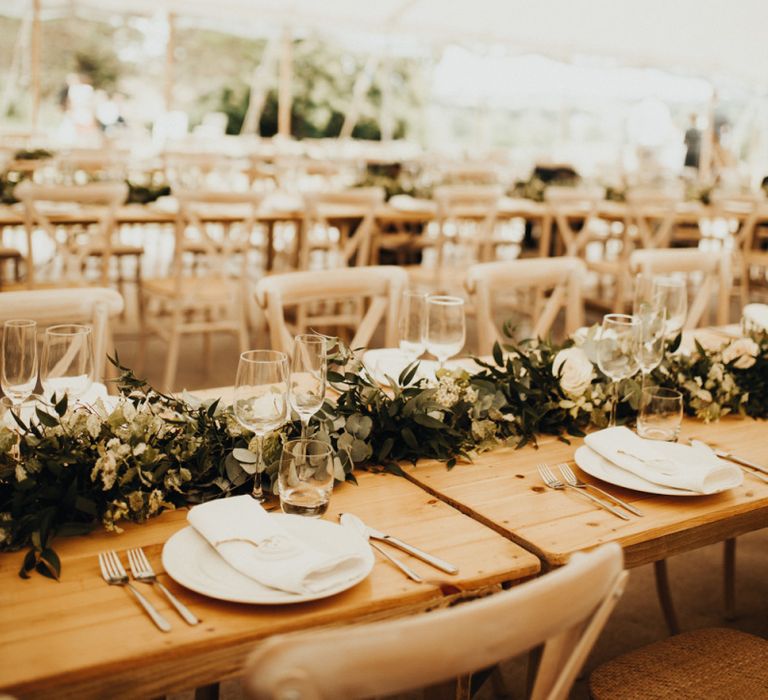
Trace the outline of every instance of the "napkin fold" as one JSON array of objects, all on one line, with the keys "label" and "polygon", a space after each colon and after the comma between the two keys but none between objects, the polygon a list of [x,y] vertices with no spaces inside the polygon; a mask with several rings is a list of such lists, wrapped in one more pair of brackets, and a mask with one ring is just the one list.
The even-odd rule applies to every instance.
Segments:
[{"label": "napkin fold", "polygon": [[663,449],[663,443],[641,438],[626,427],[612,427],[592,433],[585,438],[585,444],[601,456],[618,466],[648,481],[672,488],[684,489],[703,494],[709,494],[739,485],[744,478],[738,467],[721,460],[712,452],[685,446],[686,458],[671,457],[669,452]]},{"label": "napkin fold", "polygon": [[281,526],[278,519],[271,516],[249,494],[216,500],[195,506],[188,512],[188,521],[211,545],[228,564],[238,571],[264,585],[276,589],[304,595],[321,593],[356,578],[365,562],[362,556],[331,541],[324,541],[324,551],[315,550]]}]

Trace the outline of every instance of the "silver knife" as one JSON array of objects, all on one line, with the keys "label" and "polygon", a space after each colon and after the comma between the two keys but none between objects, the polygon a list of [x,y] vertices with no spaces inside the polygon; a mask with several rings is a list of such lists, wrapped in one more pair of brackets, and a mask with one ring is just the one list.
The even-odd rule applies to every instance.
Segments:
[{"label": "silver knife", "polygon": [[428,564],[446,573],[454,575],[460,573],[457,567],[435,556],[428,553],[393,536],[382,533],[369,527],[369,534],[371,538],[388,543],[418,558]]},{"label": "silver knife", "polygon": [[455,566],[443,560],[397,538],[374,529],[366,525],[369,537],[373,539],[388,543],[407,553],[412,555],[426,563],[446,573],[454,575],[459,573],[459,569]]},{"label": "silver knife", "polygon": [[[768,468],[759,465],[747,459],[733,454],[725,450],[714,448],[708,445],[707,445],[714,453],[717,457],[728,460],[741,465],[745,466],[768,475]],[[697,440],[690,440],[691,444],[698,443],[706,445],[707,444]]]}]

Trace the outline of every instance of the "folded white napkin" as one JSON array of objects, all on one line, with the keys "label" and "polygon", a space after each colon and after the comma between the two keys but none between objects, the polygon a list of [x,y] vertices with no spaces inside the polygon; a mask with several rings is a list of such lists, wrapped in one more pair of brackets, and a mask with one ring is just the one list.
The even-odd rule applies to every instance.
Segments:
[{"label": "folded white napkin", "polygon": [[249,494],[211,501],[194,507],[189,511],[188,521],[216,550],[228,564],[238,571],[269,587],[303,595],[320,593],[356,578],[365,563],[363,557],[347,548],[335,547],[333,541],[325,541],[325,551],[314,550],[280,526],[279,520],[271,516]]},{"label": "folded white napkin", "polygon": [[670,456],[663,448],[664,443],[641,438],[626,427],[612,427],[592,433],[584,439],[587,446],[616,465],[648,481],[670,487],[689,490],[704,494],[709,494],[739,485],[744,477],[737,466],[721,461],[713,452],[684,446],[689,456],[685,459]]}]

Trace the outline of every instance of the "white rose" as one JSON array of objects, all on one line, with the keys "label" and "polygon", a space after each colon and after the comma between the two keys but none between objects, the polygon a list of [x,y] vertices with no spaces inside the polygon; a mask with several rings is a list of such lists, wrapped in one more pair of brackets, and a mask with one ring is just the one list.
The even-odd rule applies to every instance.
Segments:
[{"label": "white rose", "polygon": [[552,371],[555,377],[560,376],[560,384],[564,391],[573,396],[580,396],[587,390],[595,376],[594,368],[587,355],[581,348],[572,347],[560,351],[556,356],[553,362]]},{"label": "white rose", "polygon": [[725,364],[730,364],[739,369],[747,369],[753,366],[756,358],[759,353],[759,346],[751,338],[743,338],[733,341],[722,351],[722,359]]}]

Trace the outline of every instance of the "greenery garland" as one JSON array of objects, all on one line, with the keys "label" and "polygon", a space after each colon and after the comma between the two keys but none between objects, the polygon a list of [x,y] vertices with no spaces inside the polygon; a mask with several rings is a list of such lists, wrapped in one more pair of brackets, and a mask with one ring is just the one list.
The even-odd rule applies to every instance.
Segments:
[{"label": "greenery garland", "polygon": [[[58,579],[62,567],[51,545],[54,536],[85,533],[100,523],[109,531],[120,531],[120,521],[143,521],[166,510],[248,490],[255,471],[255,456],[249,447],[253,436],[239,425],[230,409],[217,400],[202,402],[189,395],[174,397],[157,392],[114,359],[122,374],[117,383],[121,397],[115,407],[71,405],[64,396],[37,410],[34,418],[0,430],[0,549],[7,551],[30,547],[19,574],[26,578],[32,570]],[[326,402],[315,420],[315,437],[330,442],[336,450],[336,480],[354,480],[353,468],[364,467],[401,473],[400,462],[429,458],[445,461],[448,467],[501,444],[521,446],[543,434],[580,436],[589,425],[603,427],[608,419],[609,381],[595,365],[596,327],[559,345],[541,339],[494,347],[493,362],[479,362],[481,369],[472,374],[462,370],[438,371],[436,383],[418,377],[418,363],[411,364],[385,388],[374,383],[357,355],[339,343],[329,358],[329,381],[339,396]],[[687,413],[708,421],[729,413],[768,418],[768,333],[760,332],[709,350],[698,344],[690,354],[669,352],[651,379],[656,383],[682,390]],[[297,419],[265,442],[266,473],[257,476],[274,490],[280,443],[299,432]],[[639,382],[633,378],[620,384],[619,420],[626,421],[637,412]]]}]

